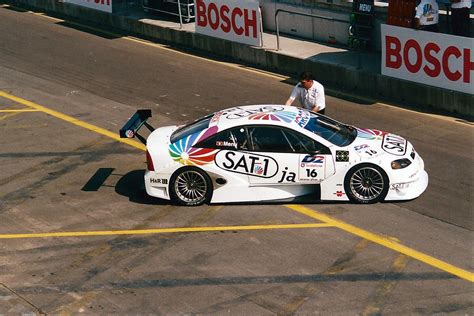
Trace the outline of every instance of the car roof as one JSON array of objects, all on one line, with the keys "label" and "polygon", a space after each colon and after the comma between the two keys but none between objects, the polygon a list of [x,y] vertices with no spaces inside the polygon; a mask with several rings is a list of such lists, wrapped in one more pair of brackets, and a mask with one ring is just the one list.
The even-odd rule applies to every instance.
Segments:
[{"label": "car roof", "polygon": [[292,106],[278,105],[271,104],[267,105],[251,105],[235,107],[222,110],[215,113],[214,114],[208,127],[217,126],[219,130],[224,130],[233,127],[247,124],[264,125],[273,125],[284,126],[296,129],[302,128],[308,123],[310,116],[314,114],[304,109]]}]

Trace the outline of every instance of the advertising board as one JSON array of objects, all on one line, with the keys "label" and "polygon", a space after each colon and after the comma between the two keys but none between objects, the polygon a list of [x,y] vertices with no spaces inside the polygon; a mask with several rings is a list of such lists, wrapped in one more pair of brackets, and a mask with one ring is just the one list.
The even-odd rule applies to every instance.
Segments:
[{"label": "advertising board", "polygon": [[447,89],[474,94],[474,39],[446,34],[422,31],[406,28],[382,24],[381,28],[382,44],[381,71],[383,75],[407,80]]},{"label": "advertising board", "polygon": [[195,11],[196,16],[195,21],[195,28],[197,33],[255,46],[259,46],[261,38],[261,16],[259,10],[259,3],[251,1],[236,1],[214,0],[195,0]]},{"label": "advertising board", "polygon": [[93,9],[102,11],[110,13],[112,13],[112,0],[65,0],[64,2],[73,4],[86,7]]}]

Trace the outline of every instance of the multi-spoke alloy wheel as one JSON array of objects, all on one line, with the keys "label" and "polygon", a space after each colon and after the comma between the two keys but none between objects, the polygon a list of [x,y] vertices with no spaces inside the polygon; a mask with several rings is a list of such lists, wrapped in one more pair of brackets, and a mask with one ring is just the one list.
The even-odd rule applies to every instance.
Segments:
[{"label": "multi-spoke alloy wheel", "polygon": [[183,205],[200,205],[210,200],[211,192],[211,182],[208,176],[200,170],[196,168],[187,168],[179,171],[172,177],[171,186],[171,195],[176,201]]},{"label": "multi-spoke alloy wheel", "polygon": [[383,170],[378,167],[371,165],[360,165],[350,170],[346,177],[345,188],[349,198],[353,201],[360,203],[374,203],[384,199],[388,191],[388,180]]}]

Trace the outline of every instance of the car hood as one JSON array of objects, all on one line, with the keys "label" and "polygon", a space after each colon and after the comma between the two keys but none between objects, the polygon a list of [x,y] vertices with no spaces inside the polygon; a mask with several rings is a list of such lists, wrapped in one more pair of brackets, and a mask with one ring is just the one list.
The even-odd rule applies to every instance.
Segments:
[{"label": "car hood", "polygon": [[357,128],[357,136],[353,143],[350,145],[355,152],[362,157],[367,158],[371,158],[378,157],[383,155],[388,156],[398,157],[400,158],[409,155],[413,148],[413,146],[403,137],[390,133],[374,129],[361,129]]}]

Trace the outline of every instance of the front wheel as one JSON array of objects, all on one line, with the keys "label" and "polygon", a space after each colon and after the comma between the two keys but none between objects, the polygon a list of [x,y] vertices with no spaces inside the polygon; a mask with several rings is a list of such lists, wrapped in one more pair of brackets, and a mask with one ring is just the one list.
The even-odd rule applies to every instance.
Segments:
[{"label": "front wheel", "polygon": [[170,184],[170,194],[172,199],[181,205],[190,206],[196,206],[201,205],[210,201],[212,194],[212,183],[208,175],[201,170],[195,167],[187,167],[179,170],[171,177]]},{"label": "front wheel", "polygon": [[344,185],[346,193],[351,201],[364,204],[375,203],[383,200],[388,193],[389,183],[387,175],[380,167],[369,164],[361,164],[350,169],[345,178]]}]

